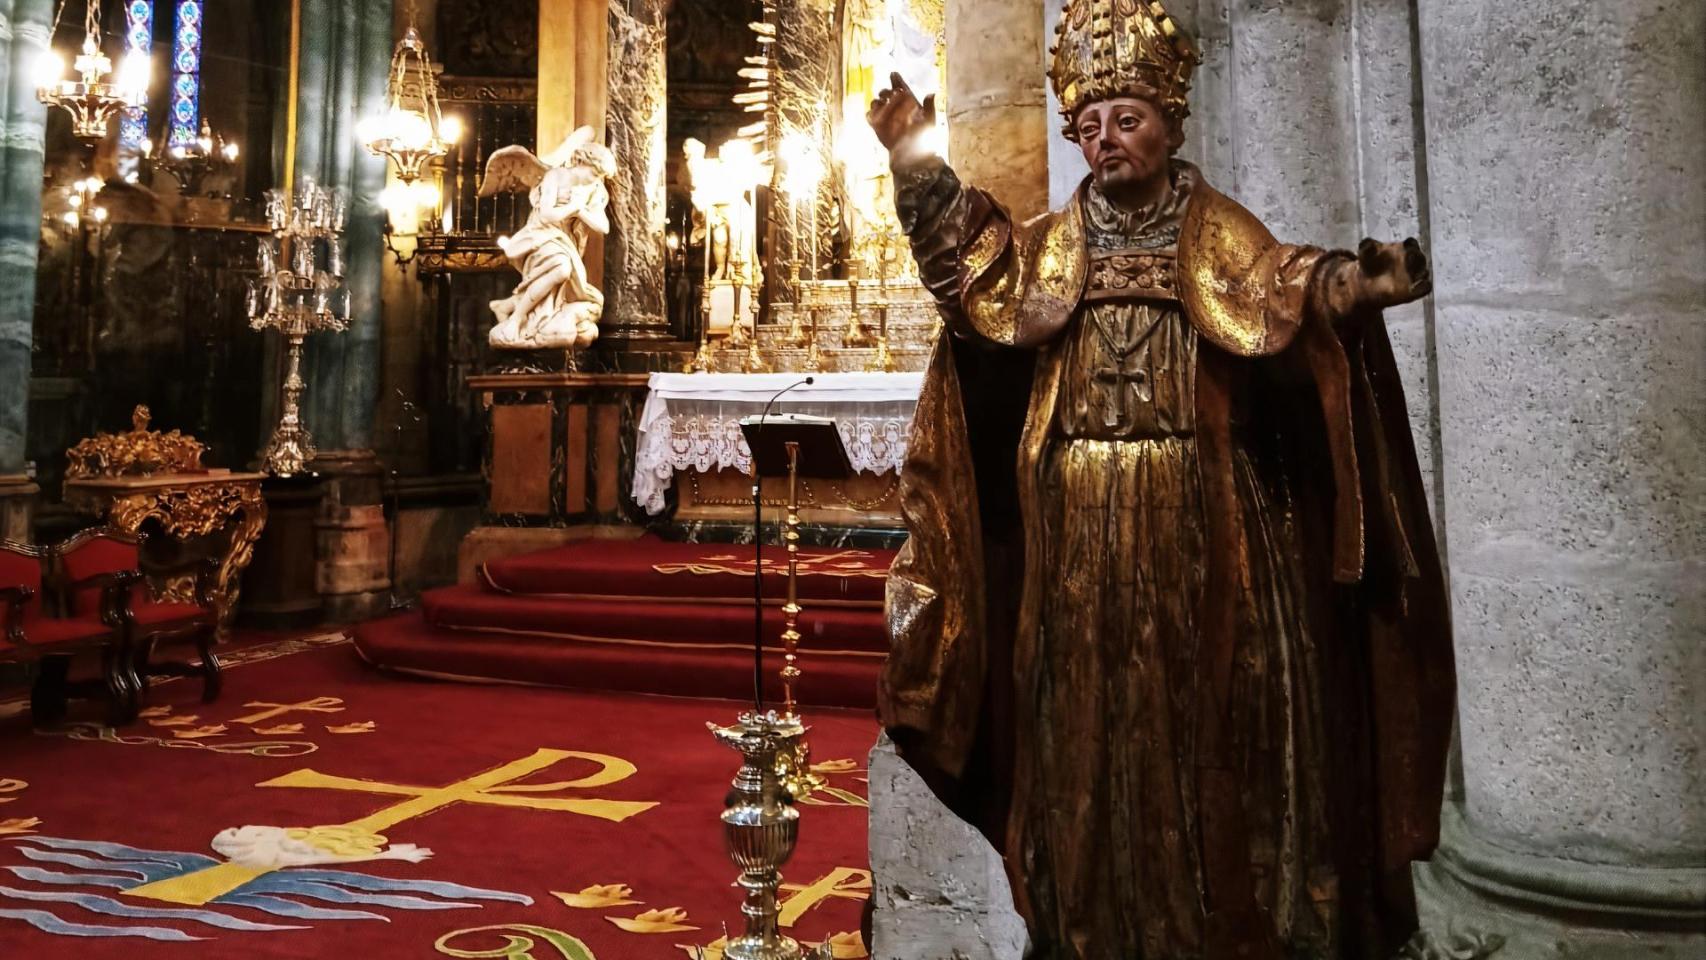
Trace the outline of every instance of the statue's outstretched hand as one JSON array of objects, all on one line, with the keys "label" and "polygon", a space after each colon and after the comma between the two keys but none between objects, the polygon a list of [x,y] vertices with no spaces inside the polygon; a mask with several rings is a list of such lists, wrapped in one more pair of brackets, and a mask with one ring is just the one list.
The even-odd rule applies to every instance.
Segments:
[{"label": "statue's outstretched hand", "polygon": [[1366,309],[1382,309],[1412,302],[1427,296],[1432,290],[1432,278],[1429,260],[1416,239],[1408,238],[1402,242],[1381,243],[1365,238],[1358,247],[1357,304]]},{"label": "statue's outstretched hand", "polygon": [[901,75],[897,72],[890,75],[890,87],[882,91],[871,104],[867,118],[878,139],[886,149],[891,151],[916,133],[934,126],[936,119],[934,93],[920,103]]}]

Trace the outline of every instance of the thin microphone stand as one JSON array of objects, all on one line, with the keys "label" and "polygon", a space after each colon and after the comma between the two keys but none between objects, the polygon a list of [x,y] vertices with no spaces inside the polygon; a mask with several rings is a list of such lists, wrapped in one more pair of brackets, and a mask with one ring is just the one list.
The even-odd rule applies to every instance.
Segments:
[{"label": "thin microphone stand", "polygon": [[[755,715],[763,715],[762,677],[763,673],[762,657],[763,627],[762,554],[762,518],[761,475],[755,453],[752,458],[753,487],[755,576],[754,581],[755,614],[754,657],[754,693]],[[773,406],[781,396],[801,386],[809,386],[815,383],[815,378],[809,377],[788,386],[772,396],[761,413],[755,436],[761,434]]]}]

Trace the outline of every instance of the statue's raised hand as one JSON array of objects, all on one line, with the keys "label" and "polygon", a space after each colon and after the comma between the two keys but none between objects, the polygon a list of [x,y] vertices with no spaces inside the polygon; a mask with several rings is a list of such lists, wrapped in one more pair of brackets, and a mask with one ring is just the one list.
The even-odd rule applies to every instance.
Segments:
[{"label": "statue's raised hand", "polygon": [[1431,269],[1428,258],[1415,238],[1408,238],[1402,242],[1381,243],[1365,238],[1357,250],[1356,303],[1364,309],[1382,309],[1412,302],[1428,295],[1432,289]]},{"label": "statue's raised hand", "polygon": [[890,75],[890,87],[882,91],[871,104],[867,118],[878,139],[886,149],[893,151],[897,146],[919,132],[934,126],[936,119],[934,93],[920,103],[901,75],[897,72]]}]

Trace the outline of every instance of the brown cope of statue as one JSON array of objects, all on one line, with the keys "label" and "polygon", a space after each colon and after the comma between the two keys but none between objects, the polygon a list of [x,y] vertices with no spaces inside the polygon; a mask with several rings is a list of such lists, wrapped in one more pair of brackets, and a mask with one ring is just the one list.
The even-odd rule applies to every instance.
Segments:
[{"label": "brown cope of statue", "polygon": [[1380,310],[1426,296],[1432,280],[1419,244],[1364,241],[1356,253],[1278,243],[1257,219],[1173,155],[1184,139],[1180,122],[1147,97],[1114,97],[1081,105],[1069,127],[1092,172],[1066,207],[1023,224],[916,144],[935,113],[897,77],[870,107],[869,122],[892,156],[898,213],[946,323],[921,394],[900,496],[910,536],[890,575],[887,612],[892,644],[879,695],[880,718],[906,759],[1003,852],[1038,958],[1389,957],[1417,928],[1408,866],[1435,846],[1455,686],[1445,593],[1403,396]]}]

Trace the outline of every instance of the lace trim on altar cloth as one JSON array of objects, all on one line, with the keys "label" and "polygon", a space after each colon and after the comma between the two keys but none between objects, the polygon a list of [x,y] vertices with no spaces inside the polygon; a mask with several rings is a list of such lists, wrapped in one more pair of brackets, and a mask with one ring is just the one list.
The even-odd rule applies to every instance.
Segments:
[{"label": "lace trim on altar cloth", "polygon": [[[744,474],[750,470],[751,456],[738,422],[753,411],[739,406],[726,411],[694,410],[699,404],[671,400],[668,412],[641,425],[632,490],[633,499],[650,515],[662,514],[666,507],[666,493],[677,471],[694,470],[705,474],[729,467]],[[904,462],[912,420],[912,402],[866,406],[860,415],[849,416],[844,409],[817,409],[815,405],[790,406],[788,411],[834,417],[854,471],[876,474],[898,471]]]}]

